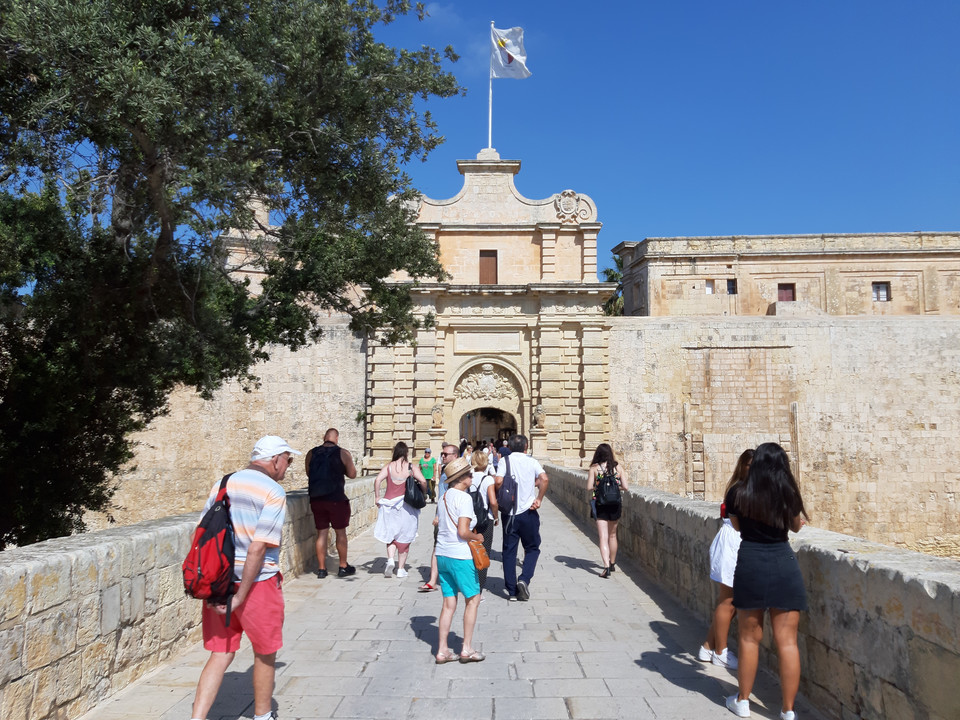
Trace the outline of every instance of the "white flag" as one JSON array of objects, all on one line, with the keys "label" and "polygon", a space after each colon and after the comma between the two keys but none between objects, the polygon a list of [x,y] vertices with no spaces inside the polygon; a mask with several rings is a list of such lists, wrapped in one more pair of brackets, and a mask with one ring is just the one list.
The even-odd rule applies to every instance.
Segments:
[{"label": "white flag", "polygon": [[491,63],[490,70],[491,78],[506,78],[523,79],[529,77],[531,73],[526,66],[527,57],[523,44],[523,28],[515,27],[506,30],[496,29],[491,24]]}]

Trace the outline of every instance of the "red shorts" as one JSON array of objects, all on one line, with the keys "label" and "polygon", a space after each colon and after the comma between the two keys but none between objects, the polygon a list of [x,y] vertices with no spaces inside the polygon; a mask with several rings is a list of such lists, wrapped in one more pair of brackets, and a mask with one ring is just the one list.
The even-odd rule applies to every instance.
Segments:
[{"label": "red shorts", "polygon": [[343,529],[348,526],[351,514],[350,501],[329,501],[312,499],[310,502],[315,521],[315,527],[319,530],[325,530],[331,526],[335,529]]},{"label": "red shorts", "polygon": [[272,654],[282,647],[282,629],[284,618],[284,604],[282,590],[282,575],[278,573],[273,577],[254,583],[246,599],[239,608],[231,612],[230,627],[225,624],[226,617],[217,613],[204,602],[202,624],[204,646],[209,652],[232,653],[239,649],[242,633],[246,632],[255,653],[262,655]]}]

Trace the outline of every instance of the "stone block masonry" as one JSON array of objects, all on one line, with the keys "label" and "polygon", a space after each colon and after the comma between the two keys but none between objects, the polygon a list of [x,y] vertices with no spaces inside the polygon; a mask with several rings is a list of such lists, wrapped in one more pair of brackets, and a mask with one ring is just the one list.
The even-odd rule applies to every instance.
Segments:
[{"label": "stone block masonry", "polygon": [[960,537],[956,525],[960,485],[960,319],[935,317],[835,318],[620,318],[611,326],[609,362],[612,445],[639,483],[690,497],[719,501],[740,452],[765,441],[777,441],[788,451],[809,512],[819,527],[884,543],[933,550],[955,548]]},{"label": "stone block masonry", "polygon": [[[150,670],[199,642],[201,602],[184,595],[181,568],[200,513],[192,513],[54,540],[0,552],[0,716],[6,720],[36,720],[76,718]],[[315,544],[316,532],[306,491],[288,492],[281,561],[282,572],[290,578],[316,568]],[[371,527],[376,517],[371,478],[364,476],[347,484],[353,514],[348,534],[353,537]]]},{"label": "stone block masonry", "polygon": [[[835,719],[864,718],[868,720],[945,720],[960,717],[960,562],[923,555],[808,526],[790,539],[803,573],[810,611],[801,615],[799,640],[802,670],[801,691],[820,711]],[[618,534],[621,555],[634,560],[678,600],[708,623],[713,610],[714,592],[709,576],[709,546],[720,525],[718,503],[687,499],[659,490],[635,487],[626,495]],[[585,472],[544,464],[550,479],[549,498],[567,511],[586,533],[595,534],[595,523],[589,519]],[[776,653],[767,621],[760,663],[776,673]]]}]

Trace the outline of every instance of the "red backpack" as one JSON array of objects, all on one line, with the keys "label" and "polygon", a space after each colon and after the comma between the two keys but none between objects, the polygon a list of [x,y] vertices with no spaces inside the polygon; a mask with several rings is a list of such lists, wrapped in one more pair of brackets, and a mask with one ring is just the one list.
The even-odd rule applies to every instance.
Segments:
[{"label": "red backpack", "polygon": [[214,503],[204,515],[195,531],[191,546],[182,567],[185,592],[194,598],[206,600],[211,604],[227,604],[226,625],[230,623],[230,597],[235,593],[234,572],[234,558],[235,554],[232,523],[229,510],[229,499],[226,492],[227,482],[231,474],[223,477]]}]

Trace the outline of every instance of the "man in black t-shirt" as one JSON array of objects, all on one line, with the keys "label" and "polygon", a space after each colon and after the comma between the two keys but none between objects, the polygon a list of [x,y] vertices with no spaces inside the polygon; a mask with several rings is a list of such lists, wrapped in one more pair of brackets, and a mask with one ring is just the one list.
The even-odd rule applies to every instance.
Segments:
[{"label": "man in black t-shirt", "polygon": [[338,577],[346,577],[354,574],[357,570],[347,562],[347,529],[351,513],[350,503],[345,493],[345,477],[356,478],[357,471],[350,453],[337,445],[339,437],[338,429],[331,428],[326,431],[323,444],[310,450],[305,457],[305,467],[309,482],[310,501],[317,531],[316,549],[319,567],[317,577],[321,579],[327,577],[326,560],[328,541],[328,530],[332,525],[336,538],[336,547],[339,558]]}]

